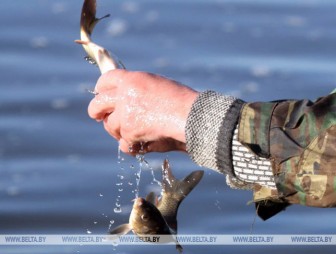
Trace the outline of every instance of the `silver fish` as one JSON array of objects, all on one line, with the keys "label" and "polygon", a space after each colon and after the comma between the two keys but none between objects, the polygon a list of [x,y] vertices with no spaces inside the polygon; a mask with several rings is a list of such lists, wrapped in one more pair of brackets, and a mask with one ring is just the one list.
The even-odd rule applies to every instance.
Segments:
[{"label": "silver fish", "polygon": [[128,224],[123,224],[109,232],[114,235],[126,234],[132,230],[134,234],[143,237],[147,235],[168,235],[172,236],[171,241],[175,241],[177,250],[181,252],[183,248],[182,247],[173,236],[177,234],[177,214],[179,206],[184,199],[202,179],[204,172],[203,170],[194,171],[182,180],[176,179],[172,173],[168,160],[165,160],[162,167],[162,193],[160,201],[153,192],[149,193],[146,198],[137,198],[134,202],[133,208],[130,215]]},{"label": "silver fish", "polygon": [[87,54],[86,60],[87,60],[91,63],[97,64],[102,74],[110,70],[117,69],[125,69],[125,67],[119,59],[114,55],[110,53],[104,48],[94,43],[91,39],[91,35],[97,23],[101,20],[105,18],[111,16],[108,14],[101,18],[96,18],[96,0],[85,0],[82,7],[80,23],[80,34],[81,40],[75,40],[75,42],[82,45],[84,49]]}]

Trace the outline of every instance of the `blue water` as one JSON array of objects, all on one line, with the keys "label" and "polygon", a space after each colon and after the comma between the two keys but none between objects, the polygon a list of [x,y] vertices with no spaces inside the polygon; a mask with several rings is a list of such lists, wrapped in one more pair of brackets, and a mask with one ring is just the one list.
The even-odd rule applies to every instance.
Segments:
[{"label": "blue water", "polygon": [[[133,158],[123,155],[118,159],[117,143],[105,133],[103,127],[87,116],[87,105],[93,96],[85,91],[93,88],[99,75],[98,69],[83,61],[84,51],[72,41],[79,38],[79,19],[82,1],[36,0],[1,0],[0,5],[0,71],[1,75],[0,110],[0,234],[85,234],[89,232],[100,234],[106,233],[112,219],[114,227],[127,221],[134,195],[136,171],[140,164]],[[98,0],[100,16],[111,12],[111,18],[99,24],[94,34],[94,39],[118,55],[129,69],[156,72],[180,81],[199,90],[211,89],[240,97],[248,101],[290,98],[315,98],[329,93],[336,85],[336,15],[336,2],[332,0],[222,0],[118,1]],[[207,169],[204,179],[179,209],[179,232],[183,234],[249,234],[255,216],[254,207],[246,204],[252,197],[250,192],[229,189],[225,184],[225,177]],[[265,223],[257,218],[252,231],[257,234],[335,234],[335,210],[293,206]],[[175,253],[174,246],[152,246],[146,247],[114,246],[42,246],[38,247],[0,246],[0,253]],[[184,246],[185,253],[269,253],[334,253],[335,247],[317,246],[310,247],[278,246]],[[160,179],[160,162],[168,156],[176,176],[182,177],[198,167],[184,153],[148,154],[146,158]],[[145,169],[141,174],[140,192],[142,196],[159,186],[153,183],[151,173]],[[116,202],[121,204],[122,212],[115,214]]]}]

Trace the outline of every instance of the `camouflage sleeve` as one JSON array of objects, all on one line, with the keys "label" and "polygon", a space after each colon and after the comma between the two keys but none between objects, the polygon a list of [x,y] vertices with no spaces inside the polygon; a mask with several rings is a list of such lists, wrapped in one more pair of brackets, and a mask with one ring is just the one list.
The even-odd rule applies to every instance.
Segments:
[{"label": "camouflage sleeve", "polygon": [[291,204],[298,204],[321,207],[336,207],[336,94],[330,94],[313,102],[308,100],[290,100],[265,103],[259,102],[245,104],[242,109],[239,122],[239,131],[238,140],[252,152],[258,156],[271,160],[277,189],[277,193],[268,191],[269,195],[262,196],[265,201],[269,200]]}]

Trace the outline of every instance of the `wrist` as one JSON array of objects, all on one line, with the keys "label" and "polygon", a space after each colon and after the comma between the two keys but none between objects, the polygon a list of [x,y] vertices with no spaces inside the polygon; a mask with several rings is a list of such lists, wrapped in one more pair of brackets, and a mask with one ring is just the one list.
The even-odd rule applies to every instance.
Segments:
[{"label": "wrist", "polygon": [[196,100],[199,95],[199,92],[192,90],[188,90],[190,91],[187,91],[181,95],[181,98],[179,98],[179,101],[183,102],[180,106],[180,107],[175,109],[179,112],[178,119],[180,119],[173,124],[174,128],[171,129],[172,133],[171,134],[173,139],[174,139],[182,143],[186,144],[186,131],[187,120],[190,113],[192,109],[193,104]]}]

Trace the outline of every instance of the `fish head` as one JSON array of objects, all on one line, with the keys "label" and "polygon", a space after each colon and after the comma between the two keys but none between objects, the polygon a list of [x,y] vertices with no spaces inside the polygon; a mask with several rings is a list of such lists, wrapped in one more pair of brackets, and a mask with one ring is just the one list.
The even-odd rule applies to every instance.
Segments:
[{"label": "fish head", "polygon": [[169,234],[170,232],[166,222],[161,213],[157,208],[157,207],[150,202],[147,201],[143,198],[137,198],[134,202],[133,208],[130,216],[129,223],[134,233],[138,235],[145,235],[152,234],[150,235],[161,234]]}]

